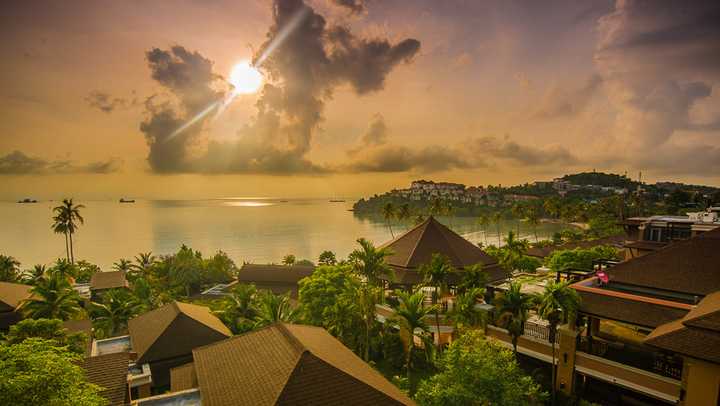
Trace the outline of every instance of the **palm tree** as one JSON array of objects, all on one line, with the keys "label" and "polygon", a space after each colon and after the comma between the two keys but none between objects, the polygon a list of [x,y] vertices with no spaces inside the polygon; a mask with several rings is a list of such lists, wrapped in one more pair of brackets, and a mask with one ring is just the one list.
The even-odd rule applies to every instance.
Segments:
[{"label": "palm tree", "polygon": [[158,300],[155,296],[151,285],[145,277],[138,277],[132,282],[133,294],[141,306],[143,312],[145,312],[154,309],[158,303]]},{"label": "palm tree", "polygon": [[412,215],[412,213],[409,204],[405,203],[400,206],[397,212],[397,218],[402,222],[409,220]]},{"label": "palm tree", "polygon": [[80,224],[84,224],[84,219],[80,213],[80,209],[82,209],[86,206],[80,205],[76,205],[73,203],[73,199],[63,199],[62,204],[53,208],[55,215],[53,218],[54,223],[52,227],[55,232],[65,234],[66,242],[66,248],[68,259],[71,263],[74,263],[73,235],[77,230]]},{"label": "palm tree", "polygon": [[72,263],[65,259],[58,259],[55,264],[50,270],[49,272],[58,276],[63,279],[68,280],[76,277],[77,271],[76,267]]},{"label": "palm tree", "polygon": [[434,306],[428,307],[424,307],[424,294],[420,291],[413,293],[398,291],[397,294],[399,300],[394,309],[395,313],[392,321],[398,325],[402,331],[408,332],[408,339],[405,363],[406,367],[407,378],[410,379],[412,367],[412,354],[414,347],[414,336],[419,335],[425,342],[429,332],[429,328],[425,321],[426,316],[435,310]]},{"label": "palm tree", "polygon": [[131,267],[133,269],[144,275],[152,266],[156,261],[156,259],[152,252],[148,252],[144,253],[140,253],[135,256],[135,264],[132,264]]},{"label": "palm tree", "polygon": [[279,322],[292,323],[297,319],[297,313],[293,309],[290,302],[289,295],[276,295],[269,291],[264,291],[257,296],[257,314],[255,318],[255,327],[260,327]]},{"label": "palm tree", "polygon": [[451,229],[452,227],[452,223],[453,217],[455,213],[455,209],[450,201],[447,201],[444,206],[443,214],[449,217],[450,227]]},{"label": "palm tree", "polygon": [[41,278],[46,274],[46,266],[41,264],[35,264],[32,269],[29,269],[23,272],[22,278],[24,283],[27,283],[33,285]]},{"label": "palm tree", "polygon": [[133,266],[132,261],[122,258],[117,262],[116,261],[113,265],[113,269],[117,271],[127,272],[132,270]]},{"label": "palm tree", "polygon": [[282,264],[287,266],[291,266],[295,264],[296,260],[296,259],[295,255],[289,254],[288,254],[283,257]]},{"label": "palm tree", "polygon": [[494,212],[491,217],[492,222],[496,225],[497,236],[498,240],[498,246],[499,248],[501,244],[501,240],[500,227],[503,217],[502,213],[499,209],[498,211]]},{"label": "palm tree", "polygon": [[367,363],[369,361],[370,337],[372,327],[376,320],[376,305],[381,294],[380,288],[365,284],[357,288],[356,302],[360,317],[362,321],[364,329],[364,345],[363,351],[364,359]]},{"label": "palm tree", "polygon": [[[440,254],[433,254],[430,263],[421,265],[418,271],[424,280],[424,284],[434,288],[432,299],[433,304],[437,305],[442,293],[447,290],[447,282],[450,275],[455,271],[449,258]],[[437,330],[437,343],[439,349],[440,347],[440,341],[439,306],[435,306],[435,319]]]},{"label": "palm tree", "polygon": [[483,268],[483,263],[478,263],[473,265],[463,268],[461,280],[457,287],[458,292],[461,293],[477,288],[484,288],[489,278],[488,273]]},{"label": "palm tree", "polygon": [[12,256],[0,255],[0,282],[16,282],[20,277],[20,262],[13,257]]},{"label": "palm tree", "polygon": [[513,216],[514,216],[516,220],[517,230],[517,234],[520,235],[520,221],[524,216],[525,209],[524,208],[520,203],[515,203],[511,208],[511,212]]},{"label": "palm tree", "polygon": [[230,329],[233,333],[238,334],[251,330],[254,324],[254,321],[258,314],[254,304],[257,297],[257,291],[254,285],[250,284],[239,284],[233,288],[231,294],[224,299],[221,310],[217,312],[222,320]]},{"label": "palm tree", "polygon": [[392,202],[388,202],[383,206],[382,213],[384,218],[387,226],[391,234],[391,236],[394,240],[394,234],[392,230],[391,224],[391,220],[396,216],[396,211],[395,207]]},{"label": "palm tree", "polygon": [[521,292],[521,284],[516,282],[512,282],[508,290],[504,292],[498,293],[495,299],[495,304],[497,308],[498,320],[499,325],[507,330],[511,337],[514,352],[517,356],[517,344],[519,337],[524,333],[524,325],[528,317],[528,313],[532,306],[534,300],[532,296],[525,294]]},{"label": "palm tree", "polygon": [[557,197],[553,197],[546,200],[543,204],[544,209],[547,214],[554,218],[559,218],[561,211],[561,202]]},{"label": "palm tree", "polygon": [[364,278],[366,282],[373,286],[379,286],[380,276],[389,275],[391,279],[395,278],[392,270],[386,262],[386,258],[393,254],[390,250],[382,248],[377,248],[369,241],[363,238],[361,238],[356,241],[362,247],[349,254],[348,260],[352,265],[353,271],[358,275]]},{"label": "palm tree", "polygon": [[67,279],[58,274],[50,274],[41,278],[31,290],[31,296],[20,304],[21,310],[26,317],[35,319],[42,318],[68,320],[81,312],[80,302],[80,298],[78,294],[71,286]]},{"label": "palm tree", "polygon": [[142,306],[134,297],[125,291],[120,289],[113,289],[104,293],[102,303],[97,303],[93,302],[91,305],[91,315],[96,325],[102,333],[105,338],[113,337],[126,331],[128,321],[140,313]]},{"label": "palm tree", "polygon": [[500,262],[508,271],[514,271],[518,262],[525,254],[529,248],[529,243],[524,239],[518,239],[514,232],[510,230],[505,240],[505,245],[501,255]]},{"label": "palm tree", "polygon": [[527,212],[527,219],[528,223],[532,226],[536,244],[538,241],[537,227],[540,223],[540,217],[539,208],[533,205]]},{"label": "palm tree", "polygon": [[558,324],[563,323],[573,322],[580,305],[581,298],[575,289],[569,287],[569,281],[563,282],[553,282],[546,285],[544,292],[540,297],[537,311],[539,316],[549,322],[549,340],[552,346],[552,377],[553,397],[555,388],[555,353],[556,333]]},{"label": "palm tree", "polygon": [[485,245],[487,245],[487,226],[488,226],[490,222],[490,218],[487,214],[483,213],[481,213],[478,217],[478,223],[481,227],[483,231],[483,233]]},{"label": "palm tree", "polygon": [[477,299],[484,295],[485,290],[481,288],[472,288],[457,296],[452,310],[448,312],[448,319],[453,322],[455,331],[458,331],[462,328],[474,328],[484,323],[484,313],[477,308],[476,309]]}]

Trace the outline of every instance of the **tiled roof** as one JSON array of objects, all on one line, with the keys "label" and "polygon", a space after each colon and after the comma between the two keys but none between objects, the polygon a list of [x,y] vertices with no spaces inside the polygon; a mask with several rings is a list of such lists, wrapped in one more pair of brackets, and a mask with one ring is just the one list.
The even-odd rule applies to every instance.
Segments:
[{"label": "tiled roof", "polygon": [[88,381],[105,388],[99,393],[109,401],[110,406],[119,406],[127,404],[128,397],[127,380],[129,355],[126,351],[122,353],[115,353],[86,358],[80,364],[85,371]]},{"label": "tiled roof", "polygon": [[[409,285],[416,285],[423,282],[423,277],[417,269],[410,269],[391,266],[395,275],[395,279],[391,280],[393,283]],[[482,268],[488,274],[488,282],[494,282],[506,279],[511,275],[498,264],[491,264]],[[462,270],[458,270],[448,276],[448,284],[455,285],[460,282],[462,275]],[[382,276],[381,278],[390,280],[390,276]]]},{"label": "tiled roof", "polygon": [[21,302],[29,297],[32,286],[6,282],[0,282],[0,311],[11,311],[18,307]]},{"label": "tiled roof", "polygon": [[586,249],[598,246],[607,245],[614,246],[620,248],[626,239],[625,234],[620,234],[598,239],[573,242],[569,242],[564,244],[555,245],[543,247],[532,247],[527,251],[527,255],[539,258],[544,258],[556,251],[563,250],[572,250],[578,248]]},{"label": "tiled roof", "polygon": [[86,356],[89,356],[91,352],[93,335],[92,328],[92,322],[88,318],[83,320],[69,320],[63,322],[63,326],[70,334],[77,333],[84,333],[87,337]]},{"label": "tiled roof", "polygon": [[682,317],[687,313],[687,310],[679,308],[663,306],[659,304],[634,300],[611,295],[603,295],[587,291],[577,290],[581,298],[581,311],[586,314],[652,328],[654,328]]},{"label": "tiled roof", "polygon": [[197,375],[193,364],[192,362],[170,369],[171,392],[181,391],[198,387]]},{"label": "tiled roof", "polygon": [[303,266],[297,265],[291,266],[263,264],[244,264],[238,274],[237,282],[244,283],[257,283],[261,284],[268,283],[297,284],[300,279],[311,275],[315,268],[311,266]]},{"label": "tiled roof", "polygon": [[91,290],[98,290],[107,289],[128,287],[128,283],[124,271],[110,271],[106,272],[96,272],[91,277],[90,284]]},{"label": "tiled roof", "polygon": [[720,364],[720,291],[708,296],[699,303],[697,307],[688,313],[684,318],[660,326],[644,339],[646,344],[684,355]]},{"label": "tiled roof", "polygon": [[406,405],[414,404],[410,399],[338,341],[321,328],[310,326],[275,324],[268,327],[194,350],[193,357],[202,399],[205,406],[255,405]]},{"label": "tiled roof", "polygon": [[626,261],[608,269],[610,283],[617,282],[632,285],[661,289],[695,295],[704,296],[718,289],[720,283],[720,232],[719,228],[702,234],[687,240],[674,242],[661,249],[643,256]]},{"label": "tiled roof", "polygon": [[496,260],[481,249],[439,222],[431,216],[422,223],[391,241],[381,246],[392,251],[392,255],[387,258],[387,263],[396,267],[409,268],[416,268],[424,264],[429,263],[433,254],[442,254],[448,257],[455,268],[462,268],[481,263],[485,265],[497,264]]},{"label": "tiled roof", "polygon": [[133,350],[138,354],[138,363],[152,362],[190,354],[194,348],[221,340],[232,335],[228,328],[206,307],[178,302],[174,302],[131,319],[128,324]]}]

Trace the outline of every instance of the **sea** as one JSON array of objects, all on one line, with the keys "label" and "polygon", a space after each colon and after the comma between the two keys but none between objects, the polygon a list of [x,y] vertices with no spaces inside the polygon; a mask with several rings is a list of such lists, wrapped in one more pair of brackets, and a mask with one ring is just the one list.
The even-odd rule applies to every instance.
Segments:
[{"label": "sea", "polygon": [[[379,245],[412,228],[412,222],[393,222],[389,228],[381,216],[362,217],[352,211],[353,199],[334,201],[327,199],[287,199],[243,197],[199,200],[137,200],[133,203],[120,203],[116,201],[75,201],[86,206],[80,211],[85,221],[74,236],[75,257],[97,264],[104,270],[110,270],[113,263],[122,258],[133,259],[139,252],[151,252],[157,255],[174,253],[184,244],[209,256],[222,249],[239,265],[245,262],[256,263],[280,263],[285,255],[292,254],[298,259],[316,260],[319,254],[327,249],[342,259],[357,247],[357,238],[365,238]],[[0,202],[0,254],[15,257],[24,269],[36,264],[48,264],[65,255],[64,237],[52,232],[52,208],[60,203],[56,201],[41,201],[37,203]],[[444,217],[439,220],[472,242],[498,244],[498,237],[495,224],[483,229],[473,217]],[[546,238],[568,226],[544,222],[537,228],[539,238]],[[520,222],[520,235],[532,241],[536,238],[530,226]],[[508,230],[517,228],[518,222],[508,221],[501,224],[500,235],[506,235]]]}]

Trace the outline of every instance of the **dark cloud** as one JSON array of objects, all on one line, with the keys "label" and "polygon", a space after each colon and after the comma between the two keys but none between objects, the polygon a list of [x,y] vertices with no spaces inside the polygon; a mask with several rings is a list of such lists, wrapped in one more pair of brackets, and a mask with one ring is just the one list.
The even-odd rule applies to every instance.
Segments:
[{"label": "dark cloud", "polygon": [[365,7],[364,0],[332,0],[332,4],[333,3],[338,6],[343,7],[349,10],[352,14],[357,14],[361,13],[365,11]]},{"label": "dark cloud", "polygon": [[[202,119],[178,134],[171,136],[181,125],[222,97],[212,84],[219,78],[212,72],[212,62],[196,52],[177,46],[168,51],[154,49],[146,54],[153,78],[179,101],[180,107],[151,100],[147,107],[148,118],[140,125],[150,148],[148,160],[152,169],[157,172],[262,173],[282,174],[293,173],[323,173],[324,169],[305,158],[312,145],[313,136],[322,121],[325,104],[338,86],[348,85],[359,95],[381,90],[389,73],[399,64],[410,61],[418,52],[420,45],[415,39],[407,39],[394,44],[384,39],[369,39],[358,37],[345,27],[328,25],[325,19],[301,0],[274,0],[273,5],[273,22],[265,41],[253,58],[271,80],[262,90],[257,105],[257,114],[249,124],[239,131],[236,140],[224,142],[216,141],[202,142],[201,135],[207,118]],[[285,26],[297,24],[279,44],[274,40],[283,34]]]},{"label": "dark cloud", "polygon": [[579,87],[575,89],[567,90],[556,88],[547,94],[534,116],[540,118],[562,118],[574,116],[584,111],[599,88],[602,84],[602,78],[598,75],[592,75]]},{"label": "dark cloud", "polygon": [[20,151],[14,151],[4,156],[0,156],[0,175],[60,174],[77,174],[81,173],[98,174],[105,174],[115,172],[120,169],[122,162],[118,159],[110,159],[106,161],[93,162],[85,165],[77,164],[68,160],[62,160],[50,161],[35,157],[31,157]]},{"label": "dark cloud", "polygon": [[113,97],[109,94],[98,90],[94,90],[87,96],[85,98],[86,103],[92,108],[94,108],[106,113],[111,113],[117,108],[125,108],[129,103],[123,98]]},{"label": "dark cloud", "polygon": [[561,146],[551,146],[543,148],[520,144],[506,137],[501,140],[494,137],[481,137],[470,140],[466,145],[464,150],[471,151],[473,155],[490,157],[508,160],[520,165],[527,166],[554,165],[563,166],[574,165],[580,162],[570,151]]}]

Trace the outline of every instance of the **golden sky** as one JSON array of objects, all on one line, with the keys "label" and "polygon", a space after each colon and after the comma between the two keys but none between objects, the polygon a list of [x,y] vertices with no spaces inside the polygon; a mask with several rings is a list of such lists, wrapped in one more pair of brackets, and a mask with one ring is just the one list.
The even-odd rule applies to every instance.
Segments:
[{"label": "golden sky", "polygon": [[[565,173],[595,169],[636,175],[642,170],[644,179],[720,184],[720,29],[715,22],[719,14],[717,2],[593,1],[495,1],[307,0],[62,2],[9,0],[0,5],[0,53],[0,199],[77,197],[82,198],[191,198],[233,196],[361,196],[403,186],[418,178],[478,184],[507,184],[548,179]],[[225,79],[236,62],[257,58],[297,13],[300,23],[260,67],[268,86],[258,93],[236,97],[222,114],[213,113],[176,137],[166,139],[183,122],[230,93]]]}]

